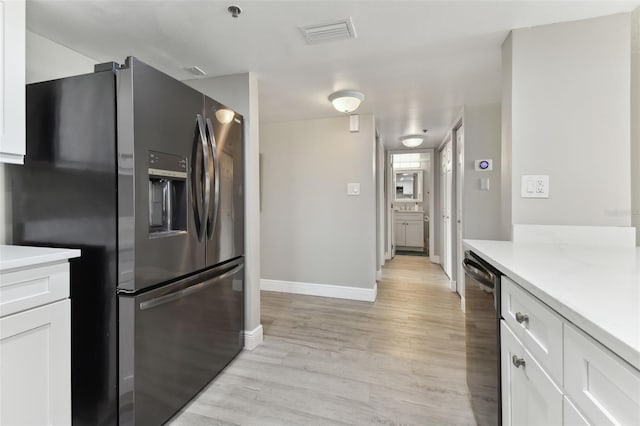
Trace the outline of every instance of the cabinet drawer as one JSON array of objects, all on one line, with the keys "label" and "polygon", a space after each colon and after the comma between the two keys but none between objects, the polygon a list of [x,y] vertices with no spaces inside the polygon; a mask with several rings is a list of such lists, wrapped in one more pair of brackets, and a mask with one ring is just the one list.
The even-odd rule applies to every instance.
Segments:
[{"label": "cabinet drawer", "polygon": [[[501,348],[502,396],[502,417],[504,426],[523,426],[527,425],[536,426],[547,425],[551,426],[562,424],[563,408],[563,396],[561,391],[546,373],[529,351],[525,349],[504,321],[501,321]],[[523,363],[517,367],[514,358]]]},{"label": "cabinet drawer", "polygon": [[555,382],[562,386],[562,362],[563,322],[560,316],[505,276],[501,282],[501,310],[502,316],[524,346],[536,359]]},{"label": "cabinet drawer", "polygon": [[413,213],[396,213],[394,216],[394,220],[397,222],[422,222],[424,213],[420,212],[417,212]]},{"label": "cabinet drawer", "polygon": [[0,274],[0,318],[14,313],[40,306],[69,297],[69,262],[61,263]]},{"label": "cabinet drawer", "polygon": [[563,426],[590,426],[590,425],[579,411],[575,407],[565,395],[563,402]]},{"label": "cabinet drawer", "polygon": [[565,323],[564,338],[565,355],[564,362],[564,374],[565,392],[582,412],[588,423],[600,425],[640,425],[640,372],[629,365],[624,361],[571,325]]}]

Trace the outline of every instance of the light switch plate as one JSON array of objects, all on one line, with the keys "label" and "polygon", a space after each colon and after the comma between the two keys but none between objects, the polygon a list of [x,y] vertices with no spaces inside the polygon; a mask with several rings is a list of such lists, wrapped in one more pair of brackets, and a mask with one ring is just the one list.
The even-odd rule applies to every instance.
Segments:
[{"label": "light switch plate", "polygon": [[526,198],[549,198],[549,175],[523,175],[521,183],[521,197]]},{"label": "light switch plate", "polygon": [[360,195],[360,183],[348,183],[347,194],[348,195],[355,196]]},{"label": "light switch plate", "polygon": [[487,176],[486,178],[480,178],[480,190],[483,191],[489,191],[490,189],[490,180]]}]

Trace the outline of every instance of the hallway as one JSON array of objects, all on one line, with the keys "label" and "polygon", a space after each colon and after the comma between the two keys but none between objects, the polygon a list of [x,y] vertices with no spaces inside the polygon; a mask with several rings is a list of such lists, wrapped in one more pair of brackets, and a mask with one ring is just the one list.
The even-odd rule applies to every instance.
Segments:
[{"label": "hallway", "polygon": [[262,292],[262,320],[265,334],[264,343],[252,352],[244,352],[173,421],[172,425],[372,425],[475,425],[466,394],[464,350],[464,321],[458,296],[449,291],[445,277],[440,266],[431,264],[426,257],[398,256],[384,267],[376,302],[372,303],[268,292]]}]

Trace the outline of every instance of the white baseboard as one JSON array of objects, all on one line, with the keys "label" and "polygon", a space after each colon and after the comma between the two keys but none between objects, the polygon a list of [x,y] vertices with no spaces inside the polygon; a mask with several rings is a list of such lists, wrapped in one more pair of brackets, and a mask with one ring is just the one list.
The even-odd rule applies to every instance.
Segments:
[{"label": "white baseboard", "polygon": [[379,268],[376,272],[376,281],[380,281],[382,278],[382,270],[380,269]]},{"label": "white baseboard", "polygon": [[571,244],[598,246],[617,246],[634,247],[636,244],[636,238],[635,227],[593,226],[551,225],[539,225],[513,224],[513,242],[538,243]]},{"label": "white baseboard", "polygon": [[450,280],[450,289],[452,292],[456,292],[457,290],[457,284],[456,280]]},{"label": "white baseboard", "polygon": [[377,283],[374,283],[374,287],[370,289],[364,288],[312,283],[308,283],[265,279],[260,279],[260,290],[288,293],[353,300],[374,302],[377,295]]},{"label": "white baseboard", "polygon": [[431,256],[430,257],[430,261],[435,264],[440,264],[440,257],[437,255],[433,255]]},{"label": "white baseboard", "polygon": [[465,297],[461,297],[461,309],[463,313],[466,313],[466,302]]},{"label": "white baseboard", "polygon": [[263,342],[263,328],[261,323],[255,329],[251,330],[247,330],[243,331],[244,339],[244,349],[250,351],[254,349],[258,346]]}]

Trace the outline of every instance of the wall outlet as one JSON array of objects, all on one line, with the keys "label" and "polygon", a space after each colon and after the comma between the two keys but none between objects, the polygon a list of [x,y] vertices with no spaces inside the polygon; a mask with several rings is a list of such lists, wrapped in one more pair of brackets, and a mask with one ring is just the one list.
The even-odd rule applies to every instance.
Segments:
[{"label": "wall outlet", "polygon": [[521,183],[521,197],[526,198],[549,198],[549,175],[523,175]]}]

